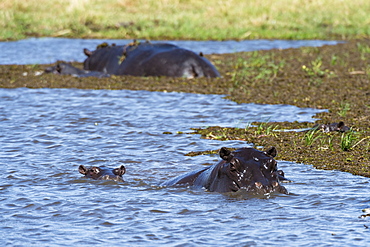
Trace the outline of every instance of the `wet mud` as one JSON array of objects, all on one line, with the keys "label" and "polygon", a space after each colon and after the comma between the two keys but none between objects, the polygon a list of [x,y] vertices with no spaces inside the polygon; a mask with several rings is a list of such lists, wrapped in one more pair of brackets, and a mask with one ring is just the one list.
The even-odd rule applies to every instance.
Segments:
[{"label": "wet mud", "polygon": [[[210,94],[225,94],[229,99],[241,103],[284,104],[330,110],[328,112],[320,113],[314,117],[321,118],[316,123],[332,123],[342,121],[353,130],[345,133],[333,132],[327,133],[319,132],[276,131],[280,130],[293,130],[313,127],[313,123],[285,122],[275,122],[271,119],[263,123],[252,123],[244,128],[227,128],[214,126],[206,129],[194,129],[194,133],[201,134],[203,138],[226,140],[235,139],[244,140],[257,146],[276,146],[279,152],[277,159],[311,164],[320,169],[332,169],[349,172],[353,174],[370,177],[370,40],[353,40],[346,43],[333,46],[313,47],[305,47],[296,49],[276,50],[210,55],[205,56],[213,62],[221,74],[222,78],[206,78],[188,79],[184,78],[113,76],[106,78],[80,78],[43,73],[45,68],[54,65],[0,65],[0,87],[7,88],[27,87],[32,88],[69,88],[92,89],[122,89],[160,91],[171,91]],[[212,150],[205,150],[201,152],[195,152],[188,155],[196,155],[216,151]],[[82,68],[82,63],[72,63],[76,66]]]}]

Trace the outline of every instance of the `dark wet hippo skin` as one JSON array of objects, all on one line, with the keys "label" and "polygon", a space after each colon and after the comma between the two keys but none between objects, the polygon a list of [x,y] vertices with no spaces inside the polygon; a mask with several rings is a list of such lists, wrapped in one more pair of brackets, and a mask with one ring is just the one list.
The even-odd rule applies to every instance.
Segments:
[{"label": "dark wet hippo skin", "polygon": [[335,131],[340,132],[345,132],[350,130],[350,129],[347,125],[346,127],[343,121],[338,122],[340,123],[323,124],[318,125],[320,124],[315,125],[312,129],[322,130],[322,131],[326,133],[329,132]]},{"label": "dark wet hippo skin", "polygon": [[108,45],[102,45],[94,51],[84,49],[84,53],[89,57],[84,62],[84,70],[99,71],[104,73],[117,75],[148,76],[157,76],[180,77],[192,78],[199,77],[221,77],[216,68],[201,54],[199,55],[189,50],[184,49],[172,44],[162,43],[153,44],[148,42],[142,43],[134,42],[124,46]]},{"label": "dark wet hippo skin", "polygon": [[109,74],[107,74],[97,71],[89,71],[80,69],[75,67],[70,64],[61,62],[54,66],[46,68],[45,71],[46,73],[50,73],[62,75],[71,75],[77,77],[98,77],[100,78],[105,77],[109,77]]},{"label": "dark wet hippo skin", "polygon": [[241,148],[232,152],[224,147],[220,149],[219,154],[222,159],[219,163],[200,170],[194,171],[170,180],[162,184],[164,186],[176,186],[180,185],[206,189],[207,191],[216,192],[234,192],[243,190],[257,194],[264,194],[276,192],[288,194],[287,189],[280,184],[280,180],[285,180],[284,174],[281,170],[277,171],[277,162],[273,159],[277,154],[276,148],[272,147],[264,151],[260,151],[253,148]]},{"label": "dark wet hippo skin", "polygon": [[196,54],[192,51],[181,48],[175,45],[164,43],[153,44],[148,42],[142,43],[133,42],[124,46],[109,45],[105,43],[99,45],[95,51],[90,51],[84,48],[84,52],[87,57],[84,62],[84,69],[79,69],[67,63],[60,63],[55,66],[47,68],[44,72],[65,75],[72,75],[78,77],[86,77],[90,76],[99,77],[108,77],[112,75],[151,76],[186,77],[186,78],[205,77],[220,77],[219,73],[212,63],[205,58],[202,54]]},{"label": "dark wet hippo skin", "polygon": [[102,73],[118,75],[118,70],[124,58],[124,51],[126,46],[117,46],[114,44],[110,46],[106,43],[102,43],[104,44],[99,45],[95,51],[90,51],[85,48],[83,53],[88,57],[84,60],[83,65],[85,70],[96,71],[102,72]]},{"label": "dark wet hippo skin", "polygon": [[80,165],[78,169],[81,174],[85,175],[86,178],[91,178],[97,180],[111,180],[124,182],[123,181],[122,175],[126,173],[126,168],[122,165],[118,168],[110,169],[112,168],[98,167],[90,167],[88,168],[82,165]]}]

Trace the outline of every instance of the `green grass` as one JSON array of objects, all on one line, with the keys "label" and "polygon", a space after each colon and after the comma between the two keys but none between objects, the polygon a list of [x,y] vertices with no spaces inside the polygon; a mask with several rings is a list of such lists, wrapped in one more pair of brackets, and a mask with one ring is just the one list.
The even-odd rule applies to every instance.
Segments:
[{"label": "green grass", "polygon": [[251,55],[248,59],[238,58],[233,66],[235,69],[231,74],[231,80],[233,83],[234,88],[230,91],[237,90],[243,90],[247,94],[248,87],[251,83],[255,83],[255,81],[262,81],[265,83],[271,83],[275,79],[279,72],[283,70],[285,64],[284,60],[277,61],[272,57],[268,55],[264,55],[257,51],[251,53]]},{"label": "green grass", "polygon": [[347,113],[351,108],[351,104],[346,102],[341,102],[340,105],[340,110],[338,111],[338,115],[342,117],[344,117],[348,114]]},{"label": "green grass", "polygon": [[370,36],[370,1],[366,0],[345,1],[341,0],[318,0],[312,1],[298,0],[294,1],[288,0],[257,0],[245,1],[231,0],[227,1],[219,0],[200,1],[196,0],[120,0],[116,1],[108,0],[69,0],[65,1],[47,0],[0,0],[0,40],[11,40],[34,36],[76,37],[93,38],[191,39],[206,40],[247,39],[265,38],[270,39],[339,39],[362,38]]},{"label": "green grass", "polygon": [[330,71],[321,67],[322,65],[322,59],[320,56],[311,62],[311,66],[302,65],[302,70],[305,72],[308,77],[324,77],[326,73],[327,74],[330,74]]},{"label": "green grass", "polygon": [[310,146],[318,139],[322,136],[321,135],[317,133],[319,133],[316,128],[314,129],[312,129],[306,132],[303,138],[303,139],[305,143],[305,145]]},{"label": "green grass", "polygon": [[351,149],[355,144],[355,143],[357,140],[357,138],[355,134],[356,133],[351,130],[349,131],[342,133],[340,141],[340,146],[343,151],[347,151]]},{"label": "green grass", "polygon": [[267,124],[270,123],[267,121],[265,122],[260,122],[256,127],[254,131],[254,135],[257,136],[277,136],[276,132],[279,126],[277,125],[271,125]]}]

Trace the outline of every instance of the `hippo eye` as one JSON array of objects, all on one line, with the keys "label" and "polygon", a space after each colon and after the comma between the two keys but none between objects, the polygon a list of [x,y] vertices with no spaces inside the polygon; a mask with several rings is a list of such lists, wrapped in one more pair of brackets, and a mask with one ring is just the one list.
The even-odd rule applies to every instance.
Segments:
[{"label": "hippo eye", "polygon": [[231,172],[238,170],[239,170],[240,166],[240,162],[239,160],[235,158],[236,159],[234,159],[230,161],[230,171],[233,171]]},{"label": "hippo eye", "polygon": [[276,171],[276,162],[272,159],[268,160],[265,164],[264,162],[263,166],[267,171],[271,171],[272,172]]},{"label": "hippo eye", "polygon": [[271,160],[270,163],[270,167],[271,173],[278,171],[277,170],[277,162],[275,160]]},{"label": "hippo eye", "polygon": [[93,171],[91,172],[98,174],[100,171],[98,167],[94,167],[90,169]]}]

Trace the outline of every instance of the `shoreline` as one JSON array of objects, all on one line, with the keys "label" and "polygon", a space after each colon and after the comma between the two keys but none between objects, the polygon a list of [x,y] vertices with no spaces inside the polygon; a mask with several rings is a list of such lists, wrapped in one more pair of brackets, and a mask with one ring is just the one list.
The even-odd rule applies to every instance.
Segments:
[{"label": "shoreline", "polygon": [[[194,133],[201,134],[203,138],[209,138],[223,140],[235,139],[244,140],[257,146],[274,146],[278,148],[278,159],[310,164],[319,169],[333,169],[352,173],[352,174],[370,177],[370,66],[370,40],[351,40],[344,43],[332,46],[294,48],[283,50],[271,50],[222,54],[205,55],[218,69],[223,77],[211,79],[207,78],[188,79],[182,78],[114,76],[107,78],[77,78],[70,76],[59,76],[51,74],[37,74],[50,65],[0,65],[0,88],[16,88],[20,87],[37,88],[69,88],[92,89],[123,89],[157,91],[173,91],[208,94],[224,94],[229,99],[239,103],[276,104],[284,104],[321,109],[328,109],[328,112],[320,113],[313,117],[321,119],[314,123],[330,123],[344,121],[346,125],[353,128],[355,134],[351,136],[352,146],[345,151],[341,147],[341,143],[344,137],[343,133],[319,133],[317,138],[311,145],[307,145],[307,138],[303,132],[271,132],[272,129],[292,129],[313,127],[312,123],[285,122],[253,123],[259,127],[237,128],[210,127],[206,129],[196,129]],[[79,68],[82,63],[71,63]]]}]

